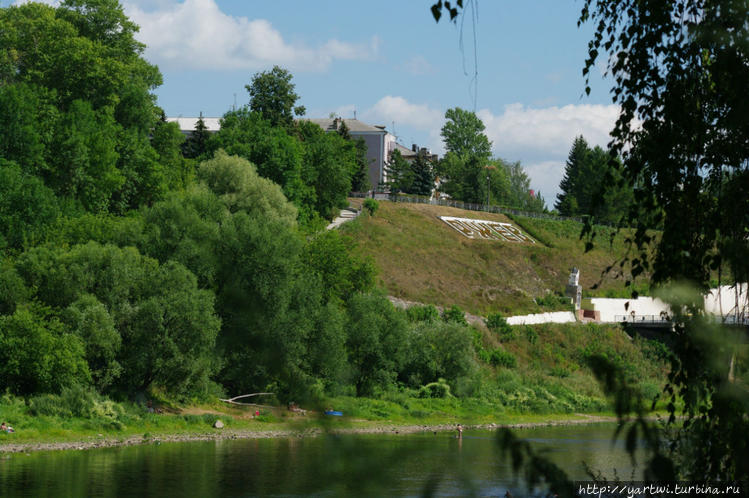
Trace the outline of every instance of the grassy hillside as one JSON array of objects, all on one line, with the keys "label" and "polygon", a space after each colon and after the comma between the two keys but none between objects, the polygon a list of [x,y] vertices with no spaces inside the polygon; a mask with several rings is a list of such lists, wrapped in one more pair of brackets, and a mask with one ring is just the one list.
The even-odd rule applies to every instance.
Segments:
[{"label": "grassy hillside", "polygon": [[[343,227],[365,254],[370,255],[378,265],[380,283],[392,295],[408,300],[447,306],[456,304],[470,312],[483,315],[496,311],[508,314],[531,313],[560,308],[559,303],[550,298],[548,306],[536,304],[533,299],[563,293],[571,267],[576,266],[581,270],[580,282],[586,294],[616,296],[622,293],[625,279],[611,274],[602,276],[602,272],[625,253],[624,235],[619,234],[610,245],[609,240],[612,229],[602,228],[595,249],[585,254],[585,243],[579,239],[581,223],[570,221],[554,221],[515,216],[511,219],[504,215],[463,210],[447,207],[382,201],[374,216],[363,216]],[[513,223],[536,240],[536,244],[503,242],[468,239],[440,220],[438,216],[451,216]],[[599,289],[591,289],[598,282]]]}]

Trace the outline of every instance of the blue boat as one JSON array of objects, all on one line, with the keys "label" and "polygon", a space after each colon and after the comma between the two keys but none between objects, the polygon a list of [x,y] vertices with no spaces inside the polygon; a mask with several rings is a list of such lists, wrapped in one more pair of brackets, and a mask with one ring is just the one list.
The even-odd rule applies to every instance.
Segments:
[{"label": "blue boat", "polygon": [[330,410],[326,410],[324,413],[325,415],[332,416],[336,416],[340,417],[343,416],[343,413],[339,411]]}]

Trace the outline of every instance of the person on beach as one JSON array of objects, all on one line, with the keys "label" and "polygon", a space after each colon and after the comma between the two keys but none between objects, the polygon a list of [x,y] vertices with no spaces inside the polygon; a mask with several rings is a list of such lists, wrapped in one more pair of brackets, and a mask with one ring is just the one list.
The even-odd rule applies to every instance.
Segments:
[{"label": "person on beach", "polygon": [[462,438],[462,436],[463,428],[461,424],[457,424],[457,436],[458,438]]}]

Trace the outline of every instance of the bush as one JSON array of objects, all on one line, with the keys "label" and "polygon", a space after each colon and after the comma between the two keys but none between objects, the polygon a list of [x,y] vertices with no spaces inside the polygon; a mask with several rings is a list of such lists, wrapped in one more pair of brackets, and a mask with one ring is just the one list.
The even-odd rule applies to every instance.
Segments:
[{"label": "bush", "polygon": [[447,398],[452,397],[449,386],[444,379],[439,379],[437,382],[433,382],[421,387],[419,391],[419,398]]},{"label": "bush", "polygon": [[527,340],[530,344],[535,345],[538,339],[538,334],[534,329],[530,327],[526,327],[526,338]]},{"label": "bush", "polygon": [[406,309],[406,314],[410,322],[435,322],[439,317],[439,312],[435,306],[430,304],[431,305],[419,306],[413,306]]},{"label": "bush", "polygon": [[566,310],[570,309],[572,304],[570,298],[568,297],[552,294],[548,294],[541,297],[535,298],[536,304],[543,308],[554,310]]},{"label": "bush", "polygon": [[499,313],[493,313],[488,315],[486,322],[487,327],[494,333],[498,334],[500,341],[505,342],[514,338],[514,333],[512,327],[507,322],[505,318]]},{"label": "bush", "polygon": [[493,366],[498,367],[515,368],[517,365],[517,361],[514,355],[507,351],[497,348],[491,352],[490,358],[490,362]]},{"label": "bush", "polygon": [[373,216],[377,210],[379,206],[379,204],[377,200],[370,198],[366,198],[363,203],[363,207],[367,210],[370,216]]},{"label": "bush", "polygon": [[465,318],[465,313],[460,307],[456,305],[452,305],[449,309],[445,309],[442,314],[442,319],[446,322],[451,323],[455,323],[467,326],[468,324]]}]

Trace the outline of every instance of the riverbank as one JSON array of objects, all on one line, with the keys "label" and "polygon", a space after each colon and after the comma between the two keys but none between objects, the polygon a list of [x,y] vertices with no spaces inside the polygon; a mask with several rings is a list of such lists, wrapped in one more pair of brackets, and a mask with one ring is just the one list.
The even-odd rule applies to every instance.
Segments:
[{"label": "riverbank", "polygon": [[[40,451],[81,450],[174,442],[188,442],[236,439],[291,438],[316,437],[325,434],[408,434],[422,432],[446,432],[455,430],[455,424],[398,425],[385,422],[347,421],[344,426],[322,419],[303,422],[293,422],[276,424],[272,427],[247,429],[220,429],[214,428],[209,431],[182,433],[145,434],[114,437],[110,434],[99,434],[78,440],[64,441],[46,441],[42,440],[15,442],[6,439],[10,435],[1,437],[7,441],[0,440],[0,453],[26,453]],[[616,417],[604,415],[578,414],[549,415],[547,419],[504,423],[462,424],[465,430],[487,430],[503,428],[519,429],[536,427],[590,424],[609,422],[616,422]],[[523,418],[538,419],[538,415]]]}]

